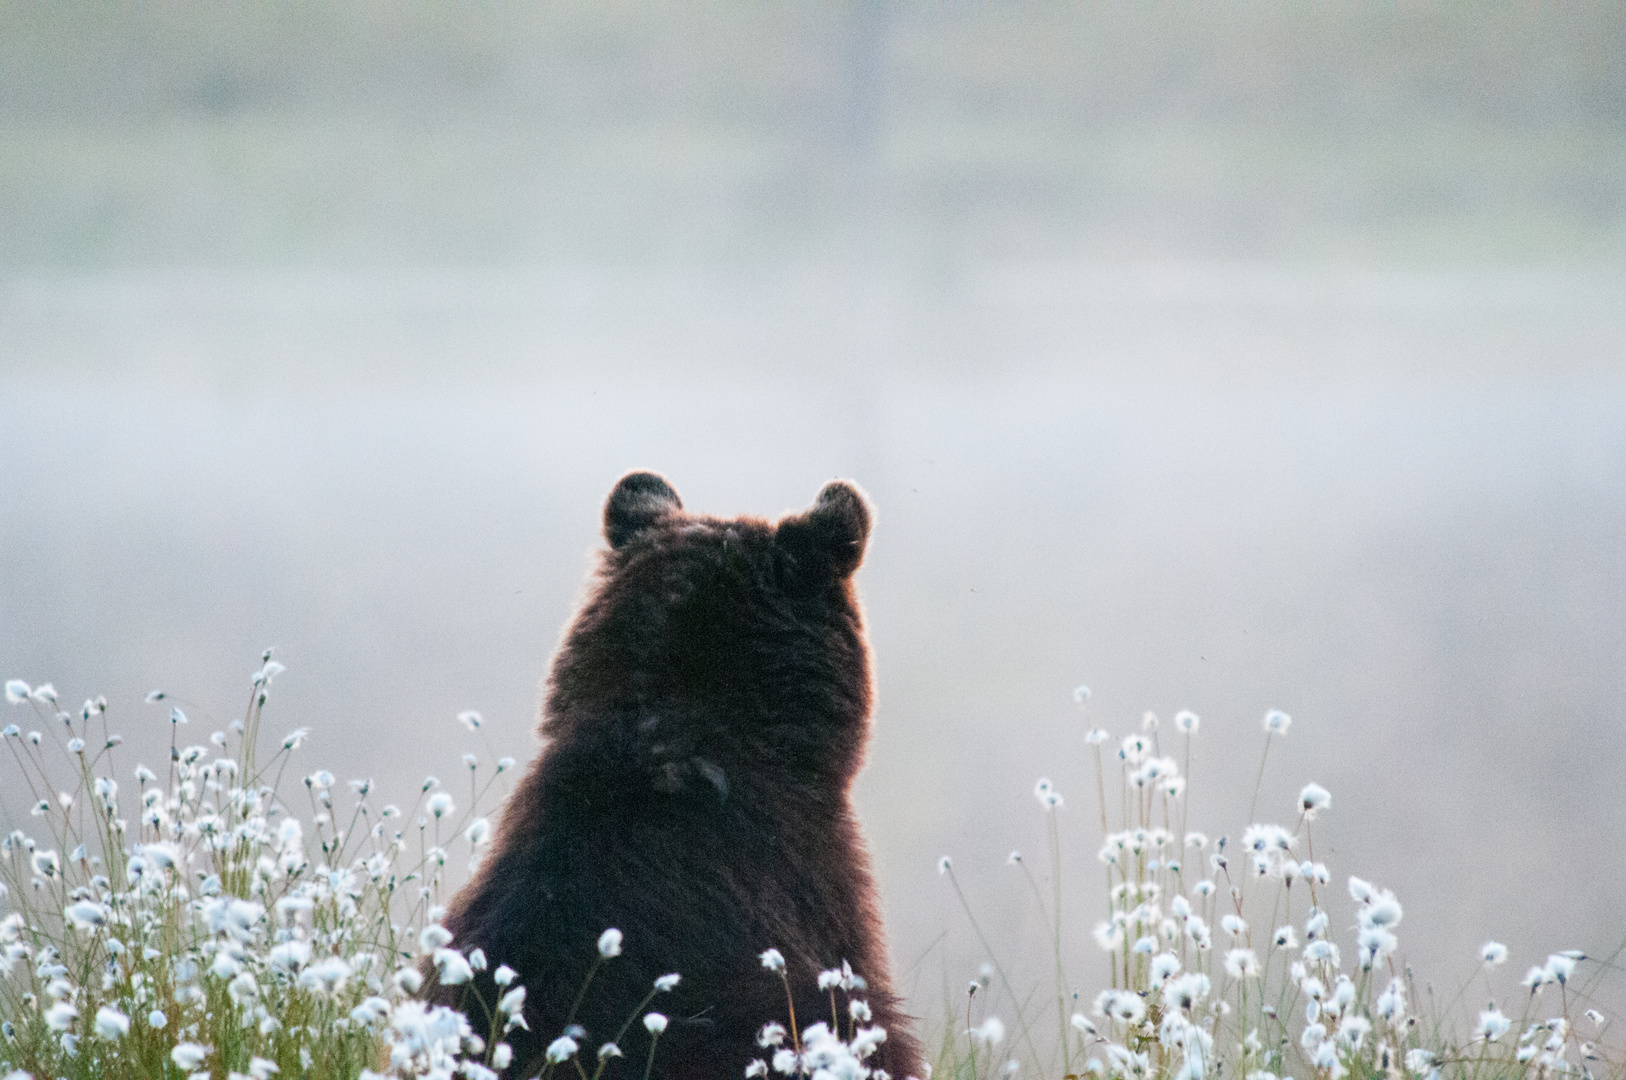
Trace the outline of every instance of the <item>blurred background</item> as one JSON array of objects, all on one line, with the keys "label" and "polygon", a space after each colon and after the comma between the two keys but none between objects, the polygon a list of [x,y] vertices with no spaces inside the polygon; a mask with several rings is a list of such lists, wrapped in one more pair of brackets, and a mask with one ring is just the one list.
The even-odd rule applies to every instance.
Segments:
[{"label": "blurred background", "polygon": [[[286,664],[267,717],[272,730],[311,725],[306,765],[376,779],[386,798],[408,801],[424,773],[452,776],[461,750],[531,757],[538,683],[591,564],[602,498],[629,467],[661,470],[697,511],[772,515],[804,506],[831,475],[865,484],[880,515],[861,581],[880,677],[877,729],[858,795],[886,900],[895,965],[918,1010],[933,1016],[985,959],[934,863],[948,853],[995,947],[1023,984],[1049,985],[1046,933],[1008,851],[1042,855],[1041,774],[1063,791],[1069,976],[1092,997],[1105,968],[1087,933],[1101,907],[1088,727],[1137,731],[1144,711],[1197,710],[1190,824],[1236,838],[1245,825],[1268,707],[1295,717],[1271,749],[1258,816],[1291,824],[1293,796],[1310,779],[1333,791],[1316,856],[1400,892],[1403,953],[1446,1000],[1471,977],[1486,937],[1512,947],[1496,993],[1557,948],[1608,956],[1626,935],[1626,199],[1626,5],[1278,4],[234,5],[0,4],[0,678],[53,681],[67,702],[106,693],[129,741],[157,752],[168,713],[141,698],[161,686],[229,719],[266,645]],[[490,743],[470,742],[454,714],[481,710]]]}]

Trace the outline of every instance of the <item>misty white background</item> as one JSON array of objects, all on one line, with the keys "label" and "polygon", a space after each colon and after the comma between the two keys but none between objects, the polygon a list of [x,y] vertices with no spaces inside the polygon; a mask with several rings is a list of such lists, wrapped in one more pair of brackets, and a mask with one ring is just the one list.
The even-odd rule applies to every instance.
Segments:
[{"label": "misty white background", "polygon": [[[1469,976],[1486,937],[1512,946],[1504,984],[1554,949],[1606,955],[1626,936],[1626,726],[1626,19],[1618,8],[1274,11],[1250,7],[894,9],[861,5],[653,11],[639,6],[445,9],[358,6],[278,12],[71,6],[0,11],[0,676],[54,682],[66,701],[105,693],[133,747],[161,746],[167,710],[141,701],[159,686],[230,718],[266,645],[287,665],[268,711],[271,730],[313,727],[304,758],[408,801],[425,772],[452,779],[462,750],[530,757],[539,681],[589,568],[603,496],[627,468],[661,470],[699,512],[773,514],[803,507],[831,475],[864,484],[879,515],[861,582],[881,694],[860,800],[886,902],[895,966],[927,1015],[983,961],[934,863],[949,853],[998,950],[1038,986],[1047,980],[1045,935],[1007,852],[1043,853],[1033,781],[1047,775],[1065,795],[1070,975],[1092,997],[1101,961],[1086,934],[1100,908],[1088,727],[1136,731],[1143,711],[1197,710],[1191,825],[1240,835],[1269,707],[1295,717],[1272,751],[1259,816],[1290,823],[1293,795],[1311,779],[1334,793],[1315,850],[1331,867],[1398,890],[1404,956],[1448,999]],[[471,741],[453,717],[471,707],[487,717],[488,744]]]}]

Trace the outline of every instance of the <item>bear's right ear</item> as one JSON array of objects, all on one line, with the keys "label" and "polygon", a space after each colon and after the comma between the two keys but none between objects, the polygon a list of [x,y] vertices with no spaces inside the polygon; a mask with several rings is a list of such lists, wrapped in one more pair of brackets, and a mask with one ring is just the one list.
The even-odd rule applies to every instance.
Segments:
[{"label": "bear's right ear", "polygon": [[637,534],[667,515],[682,510],[682,503],[676,491],[659,475],[649,472],[632,472],[621,478],[607,499],[603,515],[605,536],[612,548],[620,548]]},{"label": "bear's right ear", "polygon": [[809,511],[782,519],[776,527],[776,541],[789,554],[799,580],[815,583],[821,580],[846,578],[854,572],[862,560],[871,526],[871,513],[866,499],[855,484],[838,480],[825,484]]}]

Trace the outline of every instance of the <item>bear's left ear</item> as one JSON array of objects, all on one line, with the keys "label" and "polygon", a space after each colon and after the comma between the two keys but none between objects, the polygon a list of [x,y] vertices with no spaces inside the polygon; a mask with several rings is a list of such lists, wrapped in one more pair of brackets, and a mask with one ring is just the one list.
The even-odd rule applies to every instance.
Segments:
[{"label": "bear's left ear", "polygon": [[649,472],[632,472],[623,477],[609,495],[604,508],[604,533],[612,548],[620,548],[635,535],[668,514],[682,510],[682,503],[676,491],[659,475]]},{"label": "bear's left ear", "polygon": [[825,485],[808,511],[782,519],[776,529],[776,541],[794,558],[799,570],[843,579],[852,574],[862,561],[871,526],[871,513],[866,498],[854,483],[835,479]]}]

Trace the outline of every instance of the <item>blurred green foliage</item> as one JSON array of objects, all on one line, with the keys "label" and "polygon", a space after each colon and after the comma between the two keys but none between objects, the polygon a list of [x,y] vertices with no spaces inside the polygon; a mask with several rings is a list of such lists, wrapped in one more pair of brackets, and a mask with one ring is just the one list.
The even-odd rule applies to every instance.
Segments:
[{"label": "blurred green foliage", "polygon": [[188,265],[275,266],[754,263],[763,261],[1199,257],[1391,262],[1617,261],[1626,244],[1626,4],[1580,4],[759,4],[34,4],[5,0],[0,18],[0,267],[21,271]]}]

